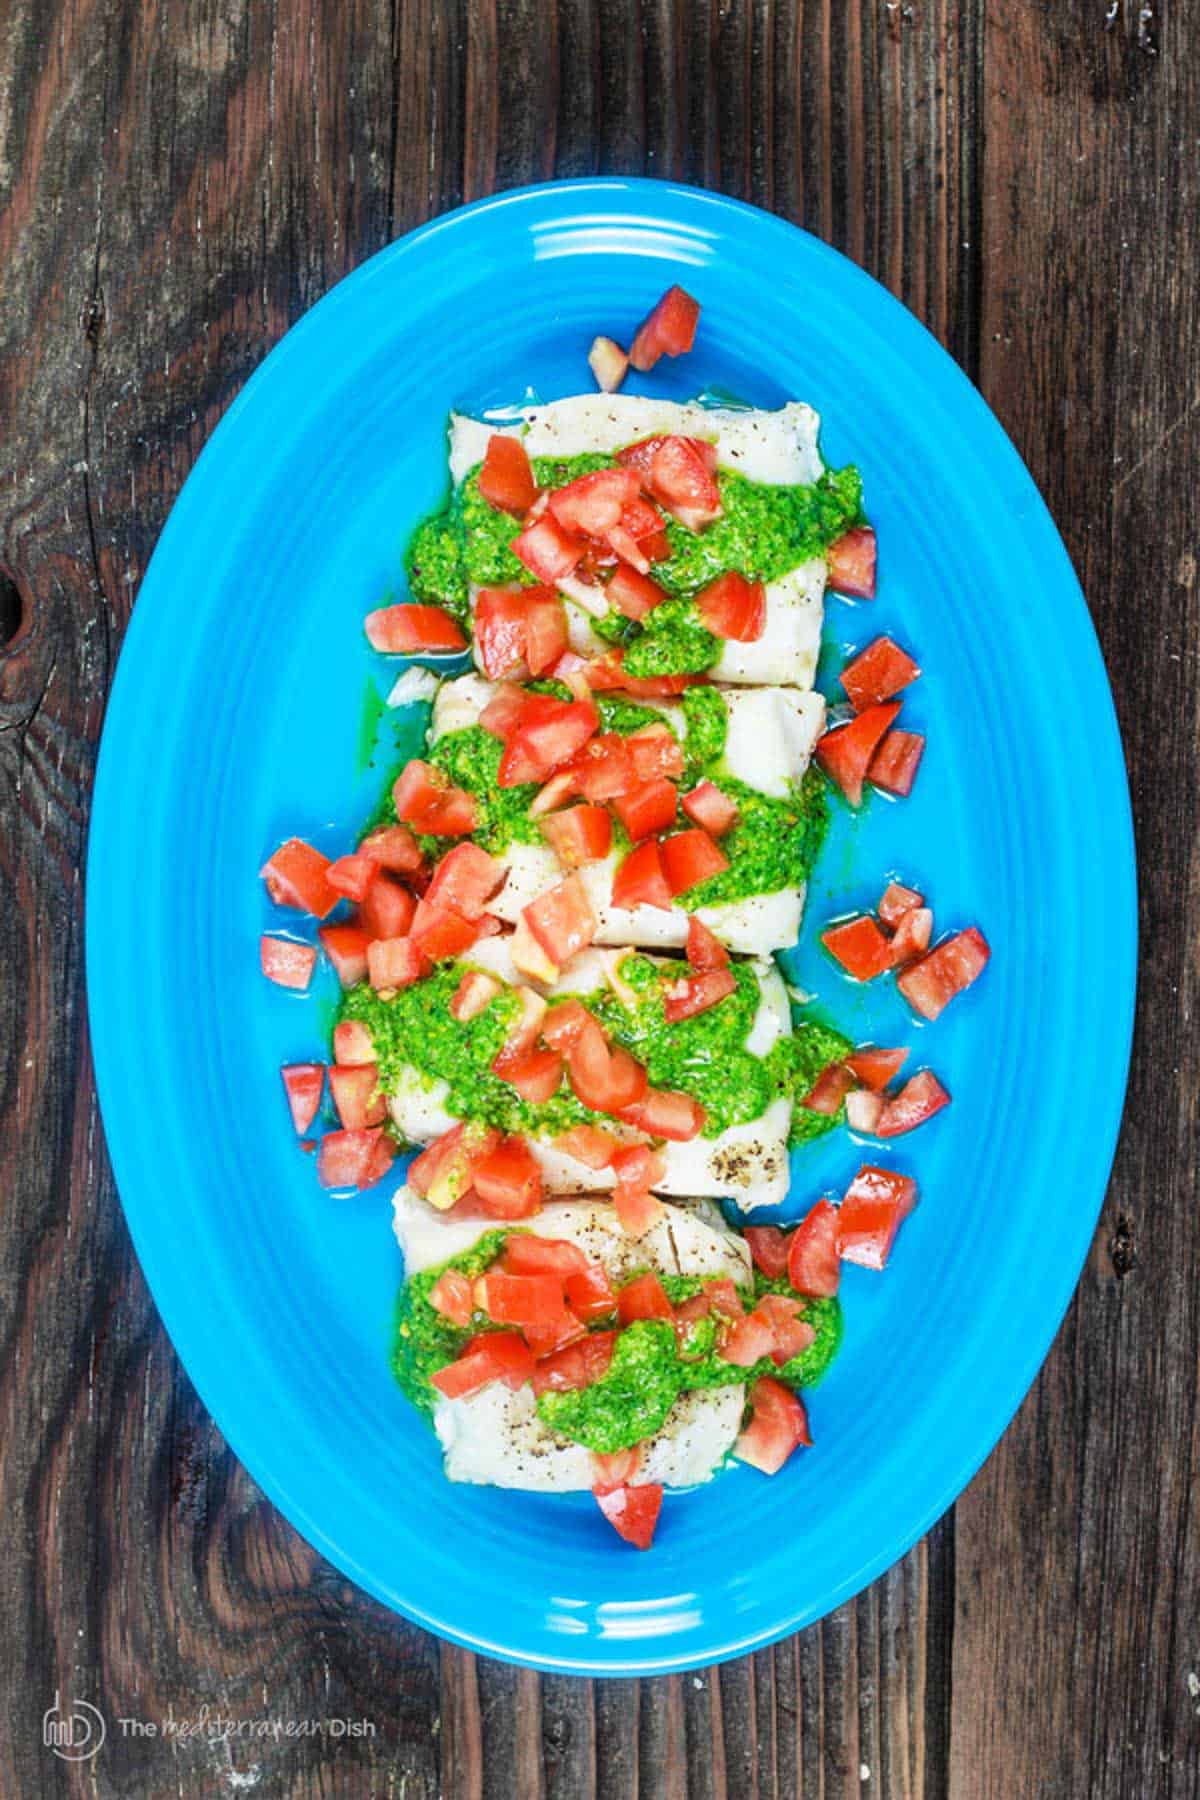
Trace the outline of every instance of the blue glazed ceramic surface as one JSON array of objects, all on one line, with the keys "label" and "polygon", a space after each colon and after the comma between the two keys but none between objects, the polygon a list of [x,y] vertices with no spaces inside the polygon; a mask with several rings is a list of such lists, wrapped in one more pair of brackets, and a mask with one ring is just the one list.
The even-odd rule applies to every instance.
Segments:
[{"label": "blue glazed ceramic surface", "polygon": [[[90,1012],[103,1114],[124,1207],[159,1308],[191,1378],[239,1457],[304,1536],[365,1589],[438,1633],[493,1655],[579,1673],[661,1672],[743,1653],[815,1620],[886,1569],[937,1519],[985,1458],[1035,1376],[1073,1290],[1103,1196],[1123,1100],[1135,970],[1135,867],[1123,760],[1102,660],[1070,563],[1029,475],[984,402],[914,317],[842,257],[781,221],[716,196],[654,182],[607,180],[542,186],[465,208],[389,247],[316,306],[270,355],[212,437],[162,533],[121,658],[101,751],[88,874]],[[847,1269],[845,1347],[809,1406],[816,1445],[772,1481],[738,1467],[691,1495],[668,1496],[653,1553],[635,1554],[604,1525],[588,1497],[547,1498],[449,1485],[432,1435],[393,1385],[386,1353],[400,1260],[389,1231],[389,1182],[354,1200],[328,1198],[295,1143],[278,1076],[281,1062],[322,1058],[335,987],[327,970],[307,998],[274,989],[257,972],[259,933],[309,925],[270,907],[256,873],[275,843],[294,831],[334,854],[373,805],[395,757],[385,717],[371,767],[362,767],[359,726],[396,671],[365,648],[361,616],[401,582],[401,552],[414,523],[444,496],[446,413],[590,390],[585,353],[596,329],[623,338],[668,283],[680,280],[704,305],[696,352],[630,385],[677,398],[716,388],[766,407],[800,396],[820,410],[827,461],[858,461],[881,547],[880,598],[871,606],[829,600],[827,634],[839,651],[889,631],[924,667],[901,721],[929,737],[913,798],[840,816],[812,889],[795,972],[856,1037],[911,1044],[953,1091],[954,1105],[917,1134],[867,1155],[917,1175],[922,1197],[883,1276]],[[940,932],[977,921],[994,948],[988,973],[933,1026],[916,1024],[890,984],[854,990],[816,946],[816,929],[833,914],[873,903],[891,873],[930,895]],[[796,1161],[792,1210],[850,1179],[863,1150],[840,1131]]]}]

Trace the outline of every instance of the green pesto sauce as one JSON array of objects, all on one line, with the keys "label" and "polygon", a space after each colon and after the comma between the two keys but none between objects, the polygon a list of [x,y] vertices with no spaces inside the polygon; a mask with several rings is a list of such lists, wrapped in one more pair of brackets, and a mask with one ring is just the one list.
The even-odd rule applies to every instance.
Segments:
[{"label": "green pesto sauce", "polygon": [[429,1303],[429,1294],[446,1268],[458,1270],[473,1280],[484,1273],[502,1252],[509,1231],[501,1228],[484,1233],[474,1245],[439,1267],[421,1271],[404,1281],[397,1301],[393,1338],[392,1369],[405,1395],[423,1412],[431,1415],[437,1395],[428,1380],[435,1371],[456,1358],[471,1336],[492,1326],[484,1314],[476,1314],[468,1328],[457,1328]]},{"label": "green pesto sauce", "polygon": [[719,690],[710,686],[696,685],[685,689],[680,699],[687,726],[684,743],[685,767],[685,780],[695,781],[723,756],[727,737],[729,718],[726,700]]},{"label": "green pesto sauce", "polygon": [[716,784],[738,803],[739,819],[720,842],[731,866],[681,894],[676,903],[687,910],[767,894],[806,883],[819,853],[830,822],[826,780],[815,767],[810,767],[787,798],[770,797],[730,777],[716,774]]},{"label": "green pesto sauce", "polygon": [[478,823],[472,839],[491,854],[499,854],[513,842],[544,843],[536,818],[529,817],[529,806],[539,790],[537,782],[501,789],[497,780],[504,747],[500,740],[477,724],[445,734],[429,749],[428,760],[445,773],[451,783],[467,790],[475,797]]},{"label": "green pesto sauce", "polygon": [[844,1118],[844,1105],[831,1115],[810,1111],[799,1103],[808,1094],[825,1068],[849,1054],[853,1042],[834,1028],[812,1019],[795,1018],[792,1035],[778,1040],[768,1055],[778,1090],[793,1100],[793,1114],[788,1145],[795,1148],[813,1141],[836,1127]]},{"label": "green pesto sauce", "polygon": [[[673,554],[654,568],[654,578],[670,596],[639,625],[615,615],[593,623],[600,636],[625,646],[625,668],[640,678],[707,671],[719,658],[721,641],[705,628],[693,604],[695,594],[725,571],[736,570],[752,580],[773,581],[826,548],[862,517],[862,482],[857,468],[849,466],[839,471],[827,470],[814,485],[788,486],[756,483],[731,470],[717,472],[723,515],[696,534],[669,517],[665,526]],[[468,582],[491,586],[534,580],[509,548],[521,526],[512,516],[491,507],[479,493],[477,469],[468,475],[442,511],[424,522],[413,536],[406,561],[409,584],[416,599],[442,605],[462,621],[468,619]],[[533,460],[534,475],[539,484],[557,488],[583,474],[614,465],[615,458],[599,453]]]}]

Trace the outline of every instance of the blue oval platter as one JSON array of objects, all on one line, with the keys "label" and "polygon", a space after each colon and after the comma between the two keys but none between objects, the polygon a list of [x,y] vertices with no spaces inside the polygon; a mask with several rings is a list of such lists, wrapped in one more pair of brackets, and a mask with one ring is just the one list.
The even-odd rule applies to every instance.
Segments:
[{"label": "blue oval platter", "polygon": [[[255,1480],[308,1540],[368,1592],[438,1634],[493,1656],[579,1674],[660,1673],[746,1653],[820,1618],[893,1564],[953,1501],[1000,1436],[1044,1359],[1078,1278],[1105,1189],[1123,1102],[1135,977],[1135,868],[1125,769],[1103,662],[1068,556],[1026,469],[978,393],[917,320],[860,269],[789,224],[719,196],[661,183],[612,179],[544,185],[465,207],[395,243],[330,292],[269,355],[213,435],[162,532],[122,653],[101,747],[88,870],[87,945],[91,1022],[104,1124],[133,1241],[169,1333],[201,1397]],[[636,1554],[605,1526],[588,1496],[546,1497],[449,1484],[433,1434],[394,1385],[387,1354],[401,1261],[389,1227],[392,1178],[363,1196],[331,1199],[296,1144],[277,1072],[283,1062],[324,1059],[337,988],[327,968],[304,997],[270,986],[258,972],[258,937],[267,928],[311,936],[311,922],[273,909],[256,873],[277,842],[295,832],[337,855],[376,804],[405,734],[415,750],[419,725],[381,707],[399,666],[366,648],[363,614],[403,588],[402,551],[414,525],[446,495],[446,414],[592,390],[585,352],[597,330],[623,339],[674,280],[703,303],[696,351],[628,384],[679,400],[714,391],[768,408],[799,397],[819,409],[826,461],[859,463],[881,553],[875,603],[826,602],[827,666],[886,630],[922,664],[902,720],[929,744],[913,797],[839,815],[813,882],[794,976],[857,1039],[912,1044],[952,1091],[954,1104],[916,1134],[867,1153],[841,1129],[796,1158],[790,1213],[845,1185],[864,1159],[916,1175],[922,1196],[883,1275],[846,1268],[844,1347],[808,1406],[815,1443],[772,1481],[741,1465],[666,1505],[652,1552]],[[987,974],[934,1025],[917,1025],[890,981],[856,989],[818,946],[817,929],[833,915],[871,907],[891,874],[930,895],[940,933],[976,922],[993,946]]]}]

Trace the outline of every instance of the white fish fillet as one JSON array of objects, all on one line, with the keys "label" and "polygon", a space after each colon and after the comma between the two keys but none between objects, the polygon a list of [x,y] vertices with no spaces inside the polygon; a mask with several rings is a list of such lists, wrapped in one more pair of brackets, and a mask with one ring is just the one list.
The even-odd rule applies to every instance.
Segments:
[{"label": "white fish fillet", "polygon": [[[544,1492],[589,1491],[596,1477],[587,1449],[552,1432],[539,1418],[531,1387],[513,1391],[496,1382],[467,1398],[438,1400],[433,1421],[444,1452],[446,1473],[451,1480]],[[745,1285],[752,1275],[747,1247],[703,1201],[675,1207],[637,1242],[620,1233],[608,1203],[580,1197],[551,1203],[525,1226],[539,1235],[573,1241],[616,1280],[648,1267],[661,1274],[725,1276]],[[744,1405],[744,1385],[724,1387],[681,1395],[660,1431],[645,1443],[638,1481],[678,1488],[708,1480],[725,1458],[739,1431]],[[493,1222],[435,1215],[406,1187],[394,1201],[394,1225],[409,1275],[444,1261],[470,1247]]]},{"label": "white fish fillet", "polygon": [[[791,1101],[781,1097],[774,1100],[760,1118],[733,1127],[714,1138],[698,1137],[686,1143],[668,1142],[661,1148],[666,1171],[655,1191],[663,1195],[729,1197],[743,1210],[780,1204],[788,1192],[788,1142],[792,1113]],[[428,1143],[459,1122],[446,1108],[448,1089],[444,1082],[426,1077],[413,1068],[387,1098],[393,1123],[410,1143]],[[772,961],[754,964],[760,990],[760,1006],[745,1045],[756,1055],[765,1055],[779,1036],[790,1031],[790,1007],[783,979]],[[549,1192],[601,1192],[615,1184],[612,1170],[594,1170],[558,1150],[551,1140],[530,1136],[529,1143]],[[592,948],[575,957],[557,985],[542,990],[550,997],[593,992],[608,982],[607,970],[620,960],[616,953]],[[509,938],[500,935],[477,942],[466,960],[470,965],[485,968],[511,984],[522,979],[512,964]]]},{"label": "white fish fillet", "polygon": [[[449,436],[451,475],[456,485],[482,460],[489,437],[498,431],[522,437],[530,456],[611,453],[643,437],[672,433],[700,437],[715,444],[719,465],[763,484],[796,485],[814,483],[825,470],[817,445],[819,416],[805,404],[793,401],[777,411],[717,409],[621,395],[583,395],[517,411],[495,424],[452,413]],[[811,687],[819,655],[827,568],[823,558],[814,558],[765,587],[766,613],[763,635],[753,643],[726,642],[710,676],[721,682]],[[609,647],[592,629],[585,609],[567,598],[571,646],[582,654],[601,654]]]},{"label": "white fish fillet", "polygon": [[[778,687],[721,690],[729,718],[724,763],[730,775],[772,797],[783,797],[802,776],[825,724],[825,701],[819,694]],[[762,956],[796,943],[806,891],[800,886],[697,909],[697,915],[731,951]],[[615,854],[583,868],[579,874],[599,923],[597,942],[609,945],[641,945],[658,949],[681,948],[686,942],[690,914],[680,906],[669,911],[647,905],[625,910],[611,905],[612,887],[620,857]],[[491,910],[508,923],[515,923],[525,905],[561,880],[563,872],[550,846],[517,843],[498,855],[508,872],[504,887],[491,903]],[[474,725],[496,688],[477,674],[443,682],[434,705],[430,733],[431,744],[448,733]],[[664,700],[653,707],[686,742],[686,717],[680,704]]]}]

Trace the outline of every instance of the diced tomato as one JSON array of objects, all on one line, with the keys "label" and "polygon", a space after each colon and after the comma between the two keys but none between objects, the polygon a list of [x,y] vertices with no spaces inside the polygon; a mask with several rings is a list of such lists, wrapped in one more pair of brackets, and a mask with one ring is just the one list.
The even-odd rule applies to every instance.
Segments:
[{"label": "diced tomato", "polygon": [[660,846],[657,841],[651,840],[637,846],[621,862],[613,881],[612,904],[618,908],[632,908],[643,904],[670,911],[672,904],[672,893],[666,878]]},{"label": "diced tomato", "polygon": [[468,919],[478,919],[486,909],[487,903],[504,878],[505,870],[502,864],[473,843],[462,843],[447,852],[437,864],[424,898],[424,904],[444,906]]},{"label": "diced tomato", "polygon": [[931,941],[933,924],[932,909],[920,907],[911,909],[902,917],[893,937],[891,947],[893,965],[898,967],[911,962],[927,950]]},{"label": "diced tomato", "polygon": [[526,1339],[536,1358],[540,1359],[554,1355],[573,1343],[584,1339],[587,1334],[585,1325],[562,1304],[556,1314],[541,1323],[527,1325],[523,1328]]},{"label": "diced tomato", "polygon": [[576,1096],[591,1110],[619,1115],[628,1107],[636,1104],[646,1092],[647,1079],[644,1067],[622,1048],[608,1045],[596,1020],[590,1020],[570,1045],[566,1053],[569,1079]]},{"label": "diced tomato", "polygon": [[602,1513],[620,1537],[640,1550],[650,1550],[662,1504],[663,1488],[657,1484],[632,1485],[593,1487],[593,1494]]},{"label": "diced tomato", "polygon": [[761,638],[766,620],[765,589],[761,582],[750,583],[737,571],[727,571],[697,594],[695,604],[705,626],[718,637],[741,642],[753,642]]},{"label": "diced tomato", "polygon": [[605,594],[610,606],[625,617],[638,621],[642,620],[667,597],[666,591],[650,577],[621,561],[605,587]]},{"label": "diced tomato", "polygon": [[861,1168],[846,1192],[837,1215],[837,1239],[840,1258],[867,1268],[881,1270],[885,1267],[899,1226],[914,1206],[917,1194],[916,1183],[910,1178],[892,1171],[867,1165]]},{"label": "diced tomato", "polygon": [[333,1036],[334,1059],[337,1064],[343,1066],[361,1065],[376,1062],[376,1056],[370,1032],[364,1024],[356,1020],[344,1020],[335,1025]]},{"label": "diced tomato", "polygon": [[493,1381],[501,1380],[515,1390],[533,1377],[535,1362],[534,1355],[518,1332],[485,1332],[471,1340],[457,1360],[430,1375],[431,1383],[448,1399],[461,1398],[478,1391]]},{"label": "diced tomato", "polygon": [[351,1187],[362,1189],[372,1186],[385,1175],[394,1158],[395,1150],[391,1140],[380,1126],[372,1129],[344,1130],[328,1133],[320,1141],[317,1166],[318,1178],[322,1185],[332,1188]]},{"label": "diced tomato", "polygon": [[395,873],[410,873],[420,868],[423,862],[422,852],[413,835],[406,826],[397,824],[379,829],[368,835],[359,846],[359,854],[370,858],[380,867]]},{"label": "diced tomato", "polygon": [[521,516],[533,505],[537,490],[528,455],[522,441],[513,435],[495,433],[489,438],[478,479],[479,492],[493,508]]},{"label": "diced tomato", "polygon": [[679,1142],[691,1141],[702,1132],[706,1119],[705,1109],[693,1098],[683,1093],[648,1088],[642,1100],[622,1113],[623,1121],[651,1136]]},{"label": "diced tomato", "polygon": [[577,1000],[568,1000],[549,1007],[542,1020],[541,1031],[546,1043],[563,1054],[567,1053],[585,1030],[593,1025],[600,1029],[593,1015]]},{"label": "diced tomato", "polygon": [[692,828],[675,834],[661,841],[662,868],[668,889],[673,898],[730,867],[728,858],[704,829]]},{"label": "diced tomato", "polygon": [[511,1273],[556,1275],[564,1281],[573,1274],[586,1272],[592,1266],[581,1249],[569,1240],[548,1238],[522,1231],[511,1233],[506,1242],[504,1256],[505,1265]]},{"label": "diced tomato", "polygon": [[829,586],[835,593],[868,599],[875,598],[877,551],[875,531],[868,526],[854,527],[828,548]]},{"label": "diced tomato", "polygon": [[649,1188],[662,1179],[665,1172],[665,1164],[661,1154],[642,1143],[625,1143],[615,1152],[612,1161],[619,1182],[627,1187],[638,1187]]},{"label": "diced tomato", "polygon": [[568,1306],[582,1320],[592,1323],[611,1315],[616,1310],[616,1295],[605,1269],[600,1264],[588,1264],[583,1271],[567,1274],[565,1281],[565,1293]]},{"label": "diced tomato", "polygon": [[452,1127],[420,1153],[408,1169],[408,1185],[439,1211],[450,1210],[470,1188],[476,1163],[499,1144],[500,1133],[473,1121],[467,1121]]},{"label": "diced tomato", "polygon": [[596,731],[599,716],[591,700],[566,702],[548,699],[536,713],[527,706],[506,744],[497,776],[498,786],[505,788],[533,781],[543,781],[556,769],[576,757]]},{"label": "diced tomato", "polygon": [[875,1135],[884,1138],[891,1138],[914,1130],[950,1103],[951,1097],[931,1070],[923,1070],[912,1076],[898,1094],[888,1100],[875,1128]]},{"label": "diced tomato", "polygon": [[618,1315],[621,1325],[626,1326],[638,1320],[657,1319],[671,1320],[674,1316],[671,1304],[657,1275],[651,1272],[633,1278],[619,1289],[617,1299]]},{"label": "diced tomato", "polygon": [[331,861],[303,840],[292,838],[281,845],[260,871],[272,900],[275,904],[314,914],[318,918],[325,918],[340,899],[340,894],[328,884],[325,876]]},{"label": "diced tomato", "polygon": [[293,1123],[298,1136],[303,1136],[312,1124],[320,1105],[325,1075],[324,1066],[317,1062],[282,1066],[281,1072]]},{"label": "diced tomato", "polygon": [[898,1072],[908,1054],[908,1047],[891,1049],[869,1046],[859,1048],[845,1059],[847,1066],[866,1087],[877,1092],[882,1091]]},{"label": "diced tomato", "polygon": [[681,803],[684,813],[713,837],[721,837],[735,824],[739,816],[738,804],[707,778],[682,798]]},{"label": "diced tomato", "polygon": [[345,924],[320,927],[318,934],[322,947],[333,965],[343,989],[354,986],[365,979],[367,970],[367,947],[371,940],[369,934],[358,925]]},{"label": "diced tomato", "polygon": [[386,1103],[378,1088],[378,1067],[374,1063],[358,1065],[335,1065],[329,1072],[330,1091],[342,1126],[349,1130],[359,1130],[381,1124],[387,1116]]},{"label": "diced tomato", "polygon": [[837,1293],[840,1279],[840,1271],[837,1252],[837,1215],[829,1200],[820,1199],[790,1235],[787,1278],[797,1292],[816,1297],[831,1297]]},{"label": "diced tomato", "polygon": [[563,1308],[563,1277],[554,1273],[509,1273],[494,1267],[474,1282],[473,1295],[477,1309],[484,1312],[494,1323],[538,1327],[553,1324]]},{"label": "diced tomato", "polygon": [[430,1290],[428,1296],[429,1304],[452,1323],[462,1329],[469,1327],[475,1308],[472,1293],[472,1283],[464,1274],[455,1270],[445,1270]]},{"label": "diced tomato", "polygon": [[521,911],[530,931],[552,961],[561,968],[578,952],[594,940],[598,923],[579,876],[571,875],[539,896]]},{"label": "diced tomato", "polygon": [[606,1491],[633,1482],[643,1463],[643,1445],[637,1444],[610,1454],[592,1453],[592,1466],[594,1477],[593,1492]]},{"label": "diced tomato", "polygon": [[568,627],[565,609],[561,597],[547,588],[526,589],[525,630],[525,661],[531,676],[540,677],[556,665],[568,645]]},{"label": "diced tomato", "polygon": [[599,335],[594,339],[588,354],[588,362],[598,386],[603,392],[614,392],[621,386],[629,365],[629,358],[623,349],[610,337]]},{"label": "diced tomato", "polygon": [[468,919],[448,907],[430,903],[426,898],[418,903],[409,934],[423,956],[432,961],[444,960],[462,955],[476,942],[480,934],[480,919]]},{"label": "diced tomato", "polygon": [[459,625],[445,609],[438,605],[399,603],[371,611],[365,618],[364,630],[371,647],[382,654],[457,654],[466,648],[466,639]]},{"label": "diced tomato", "polygon": [[533,1104],[539,1104],[549,1100],[560,1089],[563,1069],[563,1058],[551,1049],[529,1049],[516,1060],[506,1060],[502,1068],[493,1063],[493,1071],[515,1088],[524,1099]]},{"label": "diced tomato", "polygon": [[851,1131],[867,1135],[874,1135],[885,1106],[885,1100],[883,1094],[859,1087],[846,1096],[846,1124]]},{"label": "diced tomato", "polygon": [[632,758],[624,739],[614,733],[604,733],[592,737],[574,759],[570,771],[577,789],[591,802],[597,804],[609,801],[628,789],[635,779]]},{"label": "diced tomato", "polygon": [[[481,588],[476,596],[473,612],[473,634],[483,673],[492,681],[501,681],[508,676],[526,675],[528,668],[525,658],[526,630],[526,606],[524,590],[516,588]],[[480,723],[497,734],[495,708],[498,702],[494,700],[485,711],[488,722],[481,716]],[[525,699],[521,696],[516,712]]]},{"label": "diced tomato", "polygon": [[868,771],[868,779],[877,787],[900,797],[905,797],[911,792],[925,747],[924,735],[893,729],[886,735],[871,761]]},{"label": "diced tomato", "polygon": [[769,1279],[774,1280],[783,1277],[787,1270],[790,1239],[778,1226],[746,1226],[743,1235],[755,1266]]},{"label": "diced tomato", "polygon": [[672,285],[662,296],[639,326],[629,352],[629,361],[638,372],[648,372],[663,354],[674,356],[690,351],[693,345],[700,311],[700,304],[680,286]]},{"label": "diced tomato", "polygon": [[920,667],[903,649],[887,636],[880,636],[854,657],[841,672],[841,683],[856,711],[860,713],[868,707],[889,699],[920,676]]},{"label": "diced tomato", "polygon": [[263,974],[276,985],[298,991],[305,991],[309,987],[316,961],[317,953],[315,946],[264,934],[260,939],[260,963]]},{"label": "diced tomato", "polygon": [[645,781],[614,797],[612,806],[632,841],[636,842],[655,835],[675,822],[677,803],[677,792],[672,782],[664,778]]},{"label": "diced tomato", "polygon": [[492,696],[478,717],[478,725],[503,742],[515,727],[526,704],[528,697],[520,687],[508,681],[498,681],[494,687]]},{"label": "diced tomato", "polygon": [[344,856],[331,863],[326,873],[326,878],[330,885],[355,902],[360,902],[379,873],[379,864],[367,854],[360,852]]},{"label": "diced tomato", "polygon": [[576,772],[569,767],[557,772],[542,786],[529,805],[528,811],[531,818],[541,818],[563,806],[565,802],[577,796],[581,792]]},{"label": "diced tomato", "polygon": [[969,927],[944,941],[902,972],[897,979],[898,987],[913,1008],[925,1018],[936,1019],[951,999],[971,985],[982,972],[990,957],[990,949],[986,940],[976,927]]},{"label": "diced tomato", "polygon": [[540,1208],[542,1193],[542,1174],[524,1138],[508,1135],[472,1166],[471,1181],[482,1207],[492,1218],[514,1219],[532,1216]]},{"label": "diced tomato", "polygon": [[687,961],[693,970],[705,973],[727,968],[730,960],[728,950],[696,914],[692,914],[689,920],[686,954]]},{"label": "diced tomato", "polygon": [[367,968],[370,985],[378,991],[386,992],[410,986],[428,972],[428,965],[421,947],[412,937],[373,939],[367,947]]},{"label": "diced tomato", "polygon": [[720,1353],[723,1360],[741,1368],[749,1368],[761,1360],[770,1357],[774,1344],[774,1333],[770,1320],[756,1309],[736,1322],[723,1343]]},{"label": "diced tomato", "polygon": [[664,778],[675,781],[684,773],[684,759],[682,749],[670,728],[665,724],[643,727],[625,739],[635,778],[642,783]]},{"label": "diced tomato", "polygon": [[735,977],[729,968],[718,968],[696,974],[675,983],[667,990],[664,1002],[664,1016],[667,1022],[674,1023],[707,1011],[736,990]]},{"label": "diced tomato", "polygon": [[892,881],[885,890],[876,909],[880,919],[889,929],[894,930],[899,925],[904,913],[923,904],[923,896],[920,892]]},{"label": "diced tomato", "polygon": [[611,849],[612,829],[610,816],[602,807],[586,804],[580,804],[542,818],[540,827],[562,867],[571,870],[606,857]]},{"label": "diced tomato", "polygon": [[834,1062],[827,1066],[809,1092],[798,1103],[807,1110],[831,1117],[837,1113],[850,1090],[855,1084],[855,1076],[844,1063]]},{"label": "diced tomato", "polygon": [[604,1377],[611,1362],[617,1334],[614,1330],[588,1334],[568,1347],[539,1361],[533,1376],[534,1395],[550,1392],[573,1391],[587,1387]]},{"label": "diced tomato", "polygon": [[639,547],[649,565],[670,560],[673,553],[671,542],[666,530],[663,529],[639,541]]},{"label": "diced tomato", "polygon": [[772,1343],[769,1354],[777,1366],[782,1366],[805,1352],[815,1341],[816,1333],[812,1325],[800,1316],[802,1302],[790,1296],[767,1294],[760,1299],[754,1313],[766,1322],[772,1334]]},{"label": "diced tomato", "polygon": [[466,835],[474,830],[477,822],[475,802],[472,796],[465,791],[448,783],[439,771],[420,759],[413,759],[393,785],[393,801],[398,818],[418,830],[433,835]]},{"label": "diced tomato", "polygon": [[891,942],[872,915],[862,915],[821,932],[821,941],[836,961],[857,981],[869,981],[892,966]]},{"label": "diced tomato", "polygon": [[481,1014],[500,992],[502,984],[495,978],[479,970],[468,970],[463,976],[449,1004],[450,1015],[460,1023],[466,1023]]},{"label": "diced tomato", "polygon": [[583,1124],[571,1128],[554,1139],[555,1147],[563,1154],[583,1163],[589,1168],[600,1169],[610,1166],[620,1141],[611,1134],[597,1127]]},{"label": "diced tomato", "polygon": [[550,494],[549,511],[562,530],[573,535],[603,540],[612,529],[620,524],[623,508],[638,497],[640,484],[635,471],[617,467],[584,474]]},{"label": "diced tomato", "polygon": [[640,1186],[630,1187],[619,1182],[613,1191],[612,1201],[622,1232],[632,1239],[639,1240],[660,1220],[665,1211],[663,1203],[648,1190]]},{"label": "diced tomato", "polygon": [[528,525],[511,544],[511,550],[539,581],[551,585],[572,573],[585,553],[586,545],[579,539],[566,532],[553,517],[547,514]]},{"label": "diced tomato", "polygon": [[703,684],[704,677],[693,673],[647,678],[639,678],[628,674],[623,667],[623,651],[616,649],[607,651],[603,656],[592,658],[587,665],[587,677],[592,691],[599,692],[617,689],[627,692],[638,698],[654,699],[676,697],[692,685]]},{"label": "diced tomato", "polygon": [[713,447],[683,436],[670,436],[662,439],[654,450],[649,466],[648,485],[653,495],[687,530],[698,531],[721,514],[720,492],[712,471],[716,463]]},{"label": "diced tomato", "polygon": [[530,979],[549,984],[556,980],[560,972],[558,967],[547,955],[543,948],[530,931],[527,923],[522,916],[517,921],[509,941],[509,953],[514,966],[520,973]]},{"label": "diced tomato", "polygon": [[869,708],[847,724],[825,733],[817,743],[815,753],[818,763],[841,790],[851,805],[856,808],[861,805],[865,778],[876,749],[900,710],[900,702],[891,702]]},{"label": "diced tomato", "polygon": [[410,890],[395,877],[384,872],[378,872],[375,880],[361,902],[359,910],[359,924],[370,938],[397,938],[407,935],[411,929],[417,904]]},{"label": "diced tomato", "polygon": [[735,1442],[733,1455],[768,1475],[778,1473],[798,1446],[812,1447],[805,1407],[796,1394],[775,1378],[763,1376],[755,1383],[751,1391],[752,1420]]}]

